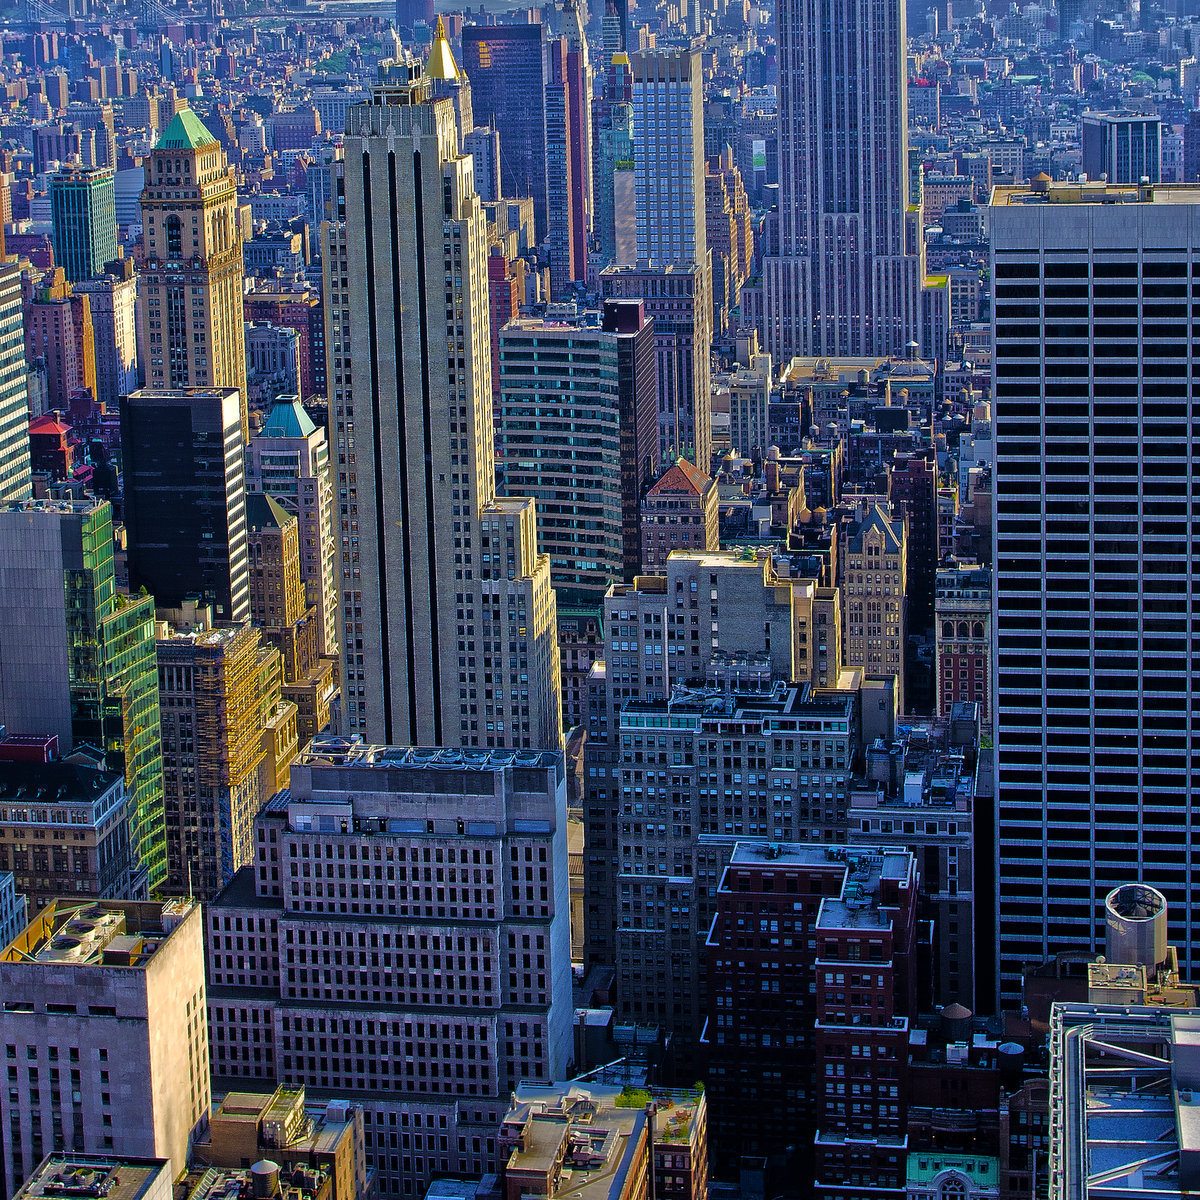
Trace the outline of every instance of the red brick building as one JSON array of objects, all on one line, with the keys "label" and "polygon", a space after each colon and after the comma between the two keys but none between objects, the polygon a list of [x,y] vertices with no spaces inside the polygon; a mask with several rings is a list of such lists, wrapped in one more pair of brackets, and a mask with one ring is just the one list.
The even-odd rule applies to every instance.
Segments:
[{"label": "red brick building", "polygon": [[956,703],[979,702],[981,718],[987,719],[989,709],[990,677],[991,571],[980,563],[954,563],[937,570],[935,610],[936,709],[938,717],[948,718]]}]

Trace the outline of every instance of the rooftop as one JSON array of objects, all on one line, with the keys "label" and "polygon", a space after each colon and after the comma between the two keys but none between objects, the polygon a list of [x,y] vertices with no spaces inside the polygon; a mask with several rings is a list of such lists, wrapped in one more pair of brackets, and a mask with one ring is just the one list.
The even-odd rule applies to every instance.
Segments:
[{"label": "rooftop", "polygon": [[1200,185],[1155,185],[1140,188],[1136,185],[1073,181],[1057,183],[1051,182],[994,187],[991,198],[991,207],[1056,204],[1061,205],[1151,203],[1171,205],[1200,205]]},{"label": "rooftop", "polygon": [[190,109],[183,109],[175,115],[157,143],[155,149],[160,150],[193,150],[209,145],[218,145],[218,140],[206,127],[197,115]]},{"label": "rooftop", "polygon": [[160,1176],[166,1175],[166,1186],[170,1187],[170,1162],[164,1159],[120,1157],[75,1153],[54,1152],[49,1154],[14,1195],[14,1200],[30,1200],[35,1197],[101,1197],[105,1200],[140,1200]]},{"label": "rooftop", "polygon": [[272,407],[265,423],[256,436],[270,438],[306,438],[317,431],[317,427],[303,408],[299,397],[294,395],[281,395],[276,400]]},{"label": "rooftop", "polygon": [[510,767],[553,769],[561,760],[558,752],[550,750],[522,750],[500,749],[464,750],[429,747],[402,747],[364,744],[360,741],[334,736],[318,735],[295,760],[302,765],[323,765],[364,769],[391,767],[403,767],[433,770],[470,770],[494,772]]},{"label": "rooftop", "polygon": [[173,900],[162,903],[125,901],[58,899],[45,907],[0,955],[0,962],[51,964],[66,966],[101,966],[107,968],[144,968],[161,943],[197,906],[190,900]]},{"label": "rooftop", "polygon": [[1198,1189],[1200,1180],[1200,1014],[1145,1006],[1054,1004],[1050,1024],[1051,1131],[1048,1197],[1052,1200],[1085,1200],[1093,1194],[1128,1194],[1168,1198]]},{"label": "rooftop", "polygon": [[10,801],[48,804],[77,803],[92,804],[112,788],[123,784],[123,775],[119,772],[98,770],[64,761],[34,763],[0,760],[0,805]]}]

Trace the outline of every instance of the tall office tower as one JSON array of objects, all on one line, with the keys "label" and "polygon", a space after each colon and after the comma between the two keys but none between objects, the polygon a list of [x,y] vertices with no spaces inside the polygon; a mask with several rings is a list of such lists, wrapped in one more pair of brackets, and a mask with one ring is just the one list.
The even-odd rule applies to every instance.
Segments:
[{"label": "tall office tower", "polygon": [[566,68],[572,126],[570,141],[573,177],[577,191],[571,210],[582,273],[586,268],[588,236],[592,227],[593,181],[593,68],[590,61],[584,17],[577,0],[563,0],[563,35],[567,43]]},{"label": "tall office tower", "polygon": [[631,54],[633,123],[636,190],[637,259],[654,265],[695,264],[706,268],[708,260],[705,215],[705,171],[703,129],[703,77],[700,50],[677,52],[648,52]]},{"label": "tall office tower", "polygon": [[[951,730],[965,715],[972,745],[966,748],[926,740],[915,727],[901,727],[894,740],[878,737],[865,746],[866,779],[852,785],[847,813],[847,841],[854,847],[890,846],[912,852],[920,868],[923,915],[931,919],[935,936],[931,945],[932,987],[924,989],[938,1006],[959,1003],[974,1012],[976,940],[976,834],[983,841],[983,825],[991,816],[982,799],[975,801],[979,769],[974,706],[963,705],[946,716]],[[992,900],[981,891],[978,902],[990,907]],[[982,878],[991,877],[986,863]]]},{"label": "tall office tower", "polygon": [[235,173],[218,141],[189,108],[176,113],[151,154],[141,205],[147,256],[141,282],[143,301],[141,309],[144,383],[150,389],[236,389],[239,394],[242,440],[249,437],[242,287],[244,271]]},{"label": "tall office tower", "polygon": [[905,582],[906,620],[908,628],[917,633],[925,633],[932,627],[937,566],[940,559],[938,535],[938,486],[939,472],[936,446],[926,445],[914,449],[895,450],[887,483],[888,495],[895,514],[906,517],[906,571]]},{"label": "tall office tower", "polygon": [[0,1153],[10,1197],[49,1151],[69,1144],[83,1153],[169,1159],[169,1178],[177,1178],[187,1170],[191,1139],[208,1123],[210,1088],[202,920],[199,904],[180,900],[163,903],[58,899],[40,912],[0,957],[0,987],[7,1001],[2,1031],[10,1064],[19,1060],[0,1096]]},{"label": "tall office tower", "polygon": [[[331,419],[338,442],[344,714],[346,730],[381,740],[452,746],[558,748],[561,738],[555,601],[547,556],[537,551],[534,505],[529,500],[495,499],[486,230],[468,159],[460,155],[452,101],[430,97],[430,84],[413,68],[411,81],[378,86],[371,102],[351,109],[346,140],[346,222],[330,227],[323,257],[332,376]],[[451,278],[427,266],[434,261],[452,263]]]},{"label": "tall office tower", "polygon": [[1157,115],[1122,112],[1097,112],[1082,114],[1082,166],[1089,179],[1117,184],[1137,184],[1144,178],[1155,185],[1161,180],[1161,118]]},{"label": "tall office tower", "polygon": [[[705,182],[707,237],[713,260],[714,281],[713,286],[714,320],[722,316],[721,330],[727,327],[730,311],[739,306],[742,287],[750,278],[754,262],[754,224],[740,169],[735,165],[733,151],[727,146],[706,165]],[[718,292],[717,278],[728,279],[724,295]],[[725,269],[719,269],[718,260],[724,260]]]},{"label": "tall office tower", "polygon": [[26,896],[16,890],[16,882],[13,873],[8,871],[0,871],[0,949],[6,947],[25,927],[28,922],[28,905]]},{"label": "tall office tower", "polygon": [[618,579],[631,582],[639,567],[641,544],[639,501],[654,477],[658,445],[653,333],[639,303],[608,301],[602,324],[519,319],[509,324],[500,334],[502,391],[497,426],[498,485],[505,493],[528,496],[536,502],[539,544],[549,555],[557,605],[564,719],[567,728],[582,722],[586,711],[585,684],[594,657],[584,647],[599,647],[598,638],[580,643],[579,625],[596,627],[607,586]]},{"label": "tall office tower", "polygon": [[0,825],[9,844],[0,844],[0,872],[11,871],[33,914],[61,895],[118,899],[148,899],[148,872],[133,852],[127,791],[123,774],[67,761],[40,761],[0,760],[0,791],[7,805],[0,810]]},{"label": "tall office tower", "polygon": [[[623,816],[621,717],[624,707],[636,702],[665,703],[679,685],[701,689],[717,683],[732,691],[736,685],[770,687],[772,679],[785,682],[813,677],[810,647],[816,644],[812,581],[788,578],[772,558],[748,559],[731,553],[676,553],[661,574],[640,576],[634,586],[612,585],[604,603],[605,654],[589,678],[585,813],[585,925],[587,962],[611,965],[616,960],[618,899],[617,873],[623,862],[618,852]],[[831,777],[813,775],[814,784],[834,793],[845,789]]]},{"label": "tall office tower", "polygon": [[107,262],[96,276],[75,284],[74,291],[87,296],[91,314],[95,358],[96,400],[111,411],[116,411],[120,397],[128,394],[138,387],[137,304],[137,280],[132,259],[114,259]]},{"label": "tall office tower", "polygon": [[31,491],[28,396],[26,383],[27,368],[24,350],[24,322],[20,270],[16,264],[0,263],[0,504],[29,498]]},{"label": "tall office tower", "polygon": [[25,307],[25,352],[28,363],[43,360],[46,366],[47,398],[48,406],[81,418],[91,415],[91,406],[97,395],[94,336],[89,296],[83,292],[76,293],[61,268],[55,268],[43,277],[34,289]]},{"label": "tall office tower", "polygon": [[212,606],[216,620],[238,622],[250,619],[245,517],[244,461],[239,394],[235,389],[161,390],[147,387],[122,398],[120,406],[130,587],[149,589],[160,607],[179,608],[187,598],[198,596]]},{"label": "tall office tower", "polygon": [[593,220],[595,234],[604,265],[633,265],[637,258],[636,227],[636,195],[634,161],[632,82],[628,56],[623,52],[614,54],[605,80],[603,96],[596,99],[594,119]]},{"label": "tall office tower", "polygon": [[847,665],[862,668],[867,675],[890,675],[895,677],[898,711],[905,713],[904,658],[907,624],[906,586],[908,539],[904,514],[890,514],[878,503],[864,505],[856,518],[847,523],[839,546],[843,613],[844,654]]},{"label": "tall office tower", "polygon": [[115,170],[108,168],[67,168],[51,176],[49,190],[55,260],[64,269],[67,279],[73,283],[89,279],[101,273],[118,255],[118,244],[115,202]]},{"label": "tall office tower", "polygon": [[285,775],[296,750],[296,706],[281,698],[278,652],[263,641],[258,630],[246,623],[212,628],[199,612],[197,625],[187,633],[160,622],[157,645],[165,787],[164,802],[168,870],[162,891],[210,901],[253,856],[253,822],[263,803],[274,792],[278,774]]},{"label": "tall office tower", "polygon": [[600,273],[601,294],[604,299],[641,299],[654,328],[658,379],[660,461],[672,461],[683,454],[707,473],[711,460],[711,339],[712,309],[709,271],[694,263],[685,265],[610,267]]},{"label": "tall office tower", "polygon": [[116,589],[111,508],[107,502],[28,501],[0,510],[0,723],[12,734],[40,736],[55,734],[64,756],[81,743],[103,752],[108,769],[122,773],[128,795],[130,836],[135,853],[149,873],[148,886],[155,890],[165,878],[163,787],[158,688],[154,652],[154,597],[119,595]]},{"label": "tall office tower", "polygon": [[251,439],[246,457],[246,492],[268,494],[300,521],[300,570],[309,604],[317,607],[318,653],[326,657],[338,656],[338,608],[335,564],[337,549],[334,528],[333,480],[326,433],[310,419],[296,396],[282,395],[277,398],[259,432]]},{"label": "tall office tower", "polygon": [[317,291],[306,284],[289,284],[277,279],[260,283],[244,297],[243,309],[245,322],[295,330],[298,336],[300,392],[304,397],[326,396],[323,317],[320,297]]},{"label": "tall office tower", "polygon": [[[480,1175],[496,1164],[496,1133],[518,1082],[561,1080],[573,1057],[565,774],[561,751],[466,752],[370,747],[339,739],[319,740],[293,765],[290,794],[276,799],[257,818],[255,862],[207,910],[213,1074],[221,1083],[243,1088],[250,1079],[303,1085],[363,1105],[368,1155],[383,1196],[423,1196],[431,1175]],[[351,878],[335,878],[333,863],[351,863]],[[247,957],[237,946],[247,936],[260,947]]]},{"label": "tall office tower", "polygon": [[299,521],[269,495],[248,493],[247,514],[252,620],[264,638],[279,651],[283,699],[295,705],[298,743],[303,745],[329,724],[331,702],[336,692],[336,671],[334,659],[320,657],[317,607],[307,600],[300,569]]},{"label": "tall office tower", "polygon": [[862,1194],[861,1179],[870,1179],[874,1196],[904,1197],[908,1146],[902,1070],[908,1048],[910,1020],[917,1012],[918,980],[923,958],[918,919],[918,871],[912,854],[902,848],[846,851],[854,863],[842,896],[822,900],[810,933],[818,948],[820,970],[813,972],[816,989],[814,1052],[818,1067],[813,1089],[816,1102],[813,1196],[826,1200],[850,1200]]},{"label": "tall office tower", "polygon": [[533,197],[536,241],[540,244],[548,233],[547,149],[545,100],[546,74],[546,41],[544,27],[539,23],[492,26],[465,26],[462,33],[463,71],[471,84],[475,119],[481,125],[493,125],[501,134],[501,188],[505,198]]},{"label": "tall office tower", "polygon": [[1200,251],[1200,189],[1035,184],[995,190],[990,215],[994,293],[995,730],[998,839],[998,934],[1001,995],[1018,994],[1022,967],[1062,950],[1099,950],[1098,897],[1131,878],[1153,878],[1172,900],[1171,939],[1179,948],[1185,977],[1194,976],[1200,950],[1200,895],[1194,890],[1197,818],[1188,772],[1196,748],[1186,709],[1194,687],[1185,599],[1195,591],[1190,555],[1195,536],[1186,491],[1193,442],[1187,381],[1195,361],[1188,330],[1190,264]]},{"label": "tall office tower", "polygon": [[582,243],[577,240],[576,208],[581,219],[585,218],[583,189],[575,172],[577,155],[573,150],[572,142],[575,132],[573,114],[574,95],[568,80],[566,38],[549,40],[546,49],[546,79],[544,93],[547,168],[547,252],[549,264],[551,299],[562,300],[570,294],[572,284],[585,278],[586,226]]},{"label": "tall office tower", "polygon": [[[824,1106],[849,1079],[860,1081],[875,1070],[896,1072],[908,1045],[906,1022],[892,1030],[891,1047],[902,1055],[876,1065],[869,1059],[825,1080],[825,1062],[817,1055],[819,1019],[829,1013],[836,989],[820,987],[825,957],[849,953],[833,930],[852,913],[863,914],[863,929],[850,938],[869,942],[859,968],[869,964],[871,975],[865,986],[875,989],[876,971],[886,973],[883,1003],[895,1004],[889,986],[896,967],[893,947],[885,948],[888,887],[897,892],[898,876],[912,886],[901,915],[911,922],[916,912],[916,881],[911,855],[888,850],[738,841],[716,889],[714,921],[707,942],[707,1096],[714,1144],[728,1152],[786,1156],[790,1168],[811,1180],[813,1145],[798,1144],[797,1131],[829,1128]],[[854,1013],[854,1031],[844,1030],[842,1055],[853,1041],[855,1058],[863,1054],[856,1027],[865,1023],[863,1043],[874,1043],[879,1035],[867,1036],[878,1022],[874,1011]],[[855,1117],[869,1123],[875,1117],[876,1093],[859,1082],[853,1100]],[[908,986],[915,982],[915,965],[902,960]],[[829,946],[817,942],[819,929],[831,938]]]},{"label": "tall office tower", "polygon": [[[552,578],[560,605],[599,607],[611,582],[630,581],[637,570],[640,545],[639,500],[651,482],[657,457],[657,402],[652,364],[652,332],[636,302],[608,302],[609,327],[521,317],[507,326],[500,335],[502,392],[498,428],[501,485],[505,493],[528,496],[536,502],[539,544],[550,556]],[[629,315],[629,329],[619,333],[615,327],[623,315]],[[622,358],[629,364],[622,379]]]},{"label": "tall office tower", "polygon": [[905,219],[909,201],[905,0],[849,8],[830,21],[815,0],[780,0],[777,15],[780,84],[778,114],[779,172],[778,251],[764,260],[764,348],[780,363],[796,356],[898,354],[918,335],[919,254],[906,252]]}]

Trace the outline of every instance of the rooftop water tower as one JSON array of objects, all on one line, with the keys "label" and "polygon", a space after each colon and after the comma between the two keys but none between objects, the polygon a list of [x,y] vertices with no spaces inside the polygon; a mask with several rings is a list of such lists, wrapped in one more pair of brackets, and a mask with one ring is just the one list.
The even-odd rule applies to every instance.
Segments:
[{"label": "rooftop water tower", "polygon": [[1157,889],[1141,883],[1132,883],[1115,888],[1106,898],[1106,958],[1109,963],[1142,965],[1150,978],[1167,960],[1167,901]]}]

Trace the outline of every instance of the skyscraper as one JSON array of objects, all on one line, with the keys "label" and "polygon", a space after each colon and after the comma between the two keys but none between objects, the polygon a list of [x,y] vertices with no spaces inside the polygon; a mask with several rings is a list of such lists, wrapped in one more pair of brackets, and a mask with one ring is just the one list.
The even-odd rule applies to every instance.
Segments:
[{"label": "skyscraper", "polygon": [[505,198],[533,197],[536,235],[539,244],[548,231],[547,155],[545,97],[546,40],[543,25],[537,23],[463,27],[463,71],[470,83],[475,121],[482,125],[494,125],[501,137],[501,188]]},{"label": "skyscraper", "polygon": [[20,269],[17,264],[0,263],[0,504],[29,497],[31,487],[28,402],[27,398],[23,308]]},{"label": "skyscraper", "polygon": [[242,284],[244,272],[235,174],[216,138],[189,108],[176,113],[150,156],[142,207],[147,256],[142,281],[142,344],[145,348],[144,380],[147,388],[234,388],[239,391],[243,440],[248,439],[248,425]]},{"label": "skyscraper", "polygon": [[1191,281],[1200,277],[1200,189],[1033,182],[1029,187],[995,189],[990,214],[994,289],[995,547],[993,578],[999,978],[1002,997],[1020,995],[1021,968],[1062,950],[1102,951],[1101,897],[1129,879],[1154,880],[1170,898],[1171,941],[1179,947],[1182,973],[1191,978],[1200,959],[1200,903],[1195,868],[1200,842],[1194,771],[1200,744],[1189,709],[1197,692],[1195,615],[1197,530],[1189,498],[1197,434],[1191,417],[1188,381],[1199,360],[1188,332]]},{"label": "skyscraper", "polygon": [[[559,602],[599,608],[611,581],[631,582],[640,558],[639,500],[652,480],[657,459],[657,411],[651,330],[636,302],[609,301],[606,327],[519,317],[500,334],[502,392],[498,428],[503,489],[510,494],[531,496],[537,503],[539,542],[551,558],[551,574]],[[618,316],[623,310],[629,321],[625,330],[618,332]]]},{"label": "skyscraper", "polygon": [[107,264],[117,258],[118,246],[115,200],[115,171],[109,168],[63,169],[51,177],[49,189],[55,259],[64,269],[68,280],[74,283],[92,278],[102,272]]},{"label": "skyscraper", "polygon": [[[703,76],[700,50],[681,52],[648,52],[631,54],[633,126],[636,202],[637,258],[654,266],[696,264],[707,268],[703,118]],[[707,461],[697,464],[707,470]]]},{"label": "skyscraper", "polygon": [[659,461],[671,461],[684,454],[706,473],[711,467],[711,343],[712,311],[709,270],[696,263],[657,265],[640,264],[629,267],[609,267],[600,274],[601,296],[607,300],[643,300],[645,315],[652,320],[655,338],[659,419]]},{"label": "skyscraper", "polygon": [[[547,557],[537,551],[534,505],[529,500],[495,499],[486,230],[468,159],[460,155],[453,101],[432,98],[430,83],[410,64],[408,78],[376,87],[371,102],[351,109],[346,140],[346,221],[328,228],[324,259],[331,383],[331,419],[337,440],[345,728],[383,742],[454,746],[556,748],[561,742],[555,603]],[[428,268],[434,262],[451,264],[446,273]]]},{"label": "skyscraper", "polygon": [[83,743],[103,751],[109,768],[124,774],[128,798],[130,838],[155,890],[163,882],[166,868],[159,702],[154,653],[154,598],[119,595],[116,590],[111,506],[106,502],[29,501],[0,510],[0,721],[10,734],[57,735],[62,754]]},{"label": "skyscraper", "polygon": [[245,513],[244,460],[238,397],[236,390],[158,390],[146,387],[122,399],[120,406],[130,587],[147,587],[161,607],[179,608],[185,599],[196,596],[213,607],[214,617],[222,621],[245,621],[250,615]]},{"label": "skyscraper", "polygon": [[1088,178],[1118,184],[1138,184],[1144,177],[1152,184],[1157,184],[1161,177],[1162,120],[1158,115],[1128,112],[1092,112],[1082,116],[1082,167]]},{"label": "skyscraper", "polygon": [[900,0],[839,8],[835,17],[816,0],[779,0],[776,21],[779,50],[779,170],[778,253],[764,260],[765,350],[783,364],[794,356],[896,354],[916,337],[920,268],[918,255],[906,253],[905,224],[908,196],[905,4]]}]

